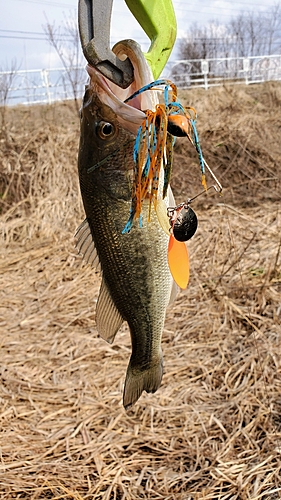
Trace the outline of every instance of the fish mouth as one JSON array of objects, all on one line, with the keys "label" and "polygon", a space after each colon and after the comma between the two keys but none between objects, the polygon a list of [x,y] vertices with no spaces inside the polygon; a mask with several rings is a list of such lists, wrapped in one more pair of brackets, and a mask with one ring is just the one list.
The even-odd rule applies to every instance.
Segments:
[{"label": "fish mouth", "polygon": [[119,87],[104,76],[95,68],[88,64],[86,68],[90,78],[89,86],[93,92],[97,94],[100,100],[111,108],[115,113],[118,121],[122,127],[136,134],[138,129],[145,118],[145,110],[149,109],[154,110],[158,101],[157,96],[157,92],[151,90],[141,93],[127,103],[123,102],[129,97],[138,90],[154,80],[147,62],[144,57],[139,44],[132,40],[124,40],[116,44],[112,50],[121,60],[129,57],[134,69],[134,80],[131,85],[124,89]]}]

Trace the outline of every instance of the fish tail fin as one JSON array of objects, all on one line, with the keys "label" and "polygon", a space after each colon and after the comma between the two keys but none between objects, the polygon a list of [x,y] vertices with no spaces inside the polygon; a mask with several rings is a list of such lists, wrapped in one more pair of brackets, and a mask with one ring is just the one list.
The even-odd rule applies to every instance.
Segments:
[{"label": "fish tail fin", "polygon": [[128,367],[126,377],[123,398],[123,404],[125,409],[127,410],[134,405],[141,395],[144,390],[149,393],[153,393],[157,391],[161,383],[163,372],[163,358],[161,353],[158,359],[153,361],[147,368],[143,369],[132,367],[131,360]]}]

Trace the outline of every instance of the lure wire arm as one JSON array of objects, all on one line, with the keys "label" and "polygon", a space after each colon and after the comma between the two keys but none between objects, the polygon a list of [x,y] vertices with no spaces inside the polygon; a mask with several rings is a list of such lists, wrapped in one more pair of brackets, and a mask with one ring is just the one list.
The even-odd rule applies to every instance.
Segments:
[{"label": "lure wire arm", "polygon": [[212,188],[213,187],[217,192],[221,193],[223,189],[222,186],[213,172],[207,163],[203,157],[203,159],[204,163],[208,170],[211,175],[215,181],[217,185],[217,186],[214,185],[210,187]]},{"label": "lure wire arm", "polygon": [[212,185],[207,188],[208,189],[202,191],[193,197],[192,198],[188,198],[186,201],[181,203],[175,207],[168,207],[167,209],[167,213],[168,217],[172,217],[170,216],[173,215],[173,212],[176,211],[180,210],[182,208],[187,208],[191,203],[192,202],[199,197],[204,194],[206,194],[206,191],[213,189],[218,193],[221,193],[222,191],[221,184],[219,189],[219,187],[215,185]]}]

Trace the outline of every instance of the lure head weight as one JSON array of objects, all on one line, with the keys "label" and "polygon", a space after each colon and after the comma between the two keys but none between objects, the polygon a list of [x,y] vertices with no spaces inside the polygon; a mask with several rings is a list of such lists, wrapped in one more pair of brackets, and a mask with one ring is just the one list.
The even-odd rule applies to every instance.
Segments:
[{"label": "lure head weight", "polygon": [[170,222],[174,237],[177,240],[183,242],[187,241],[192,238],[196,231],[197,230],[198,222],[196,214],[191,207],[187,204],[183,204],[173,209],[169,209],[168,214],[170,218]]}]

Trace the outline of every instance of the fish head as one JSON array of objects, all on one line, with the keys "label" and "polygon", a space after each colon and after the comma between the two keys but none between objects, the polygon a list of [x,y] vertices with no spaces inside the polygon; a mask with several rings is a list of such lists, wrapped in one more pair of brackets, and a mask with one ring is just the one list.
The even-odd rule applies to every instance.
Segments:
[{"label": "fish head", "polygon": [[[153,78],[139,45],[131,40],[126,40],[117,44],[113,49],[117,56],[121,58],[129,57],[134,69],[134,82],[126,89],[122,89],[107,79],[95,68],[88,65],[87,70],[90,78],[86,87],[81,112],[81,132],[79,154],[79,170],[85,168],[94,170],[107,161],[113,166],[112,156],[116,155],[116,150],[120,151],[128,146],[131,152],[131,161],[128,169],[133,169],[133,144],[140,126],[145,118],[145,109],[155,109],[157,101],[156,92],[148,91],[125,103],[126,98],[130,96],[138,89],[150,82]],[[122,168],[122,161],[119,166]]]},{"label": "fish head", "polygon": [[116,114],[109,105],[103,102],[100,96],[101,92],[100,79],[99,75],[90,68],[92,74],[92,78],[86,88],[81,111],[81,130],[79,154],[79,169],[87,168],[87,170],[92,167],[93,171],[99,167],[105,159],[110,159],[115,152],[119,143],[119,147],[127,142],[131,138],[131,134],[120,126]]}]

